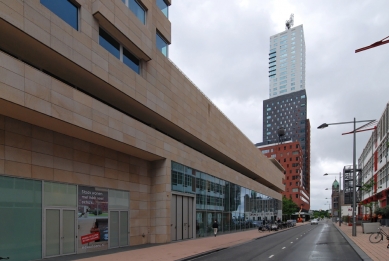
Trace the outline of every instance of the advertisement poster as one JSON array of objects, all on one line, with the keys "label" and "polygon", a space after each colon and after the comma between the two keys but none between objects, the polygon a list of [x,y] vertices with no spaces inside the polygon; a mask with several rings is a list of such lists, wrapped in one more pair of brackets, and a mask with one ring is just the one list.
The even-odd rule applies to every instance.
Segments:
[{"label": "advertisement poster", "polygon": [[77,253],[83,253],[104,250],[108,249],[108,190],[99,188],[83,186],[78,186],[78,249]]}]

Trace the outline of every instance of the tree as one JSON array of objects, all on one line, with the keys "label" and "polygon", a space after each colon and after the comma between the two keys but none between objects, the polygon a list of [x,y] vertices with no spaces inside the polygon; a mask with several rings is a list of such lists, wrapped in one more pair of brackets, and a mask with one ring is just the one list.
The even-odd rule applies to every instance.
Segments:
[{"label": "tree", "polygon": [[[365,193],[369,193],[368,194],[370,197],[370,192],[373,192],[373,189],[376,183],[375,182],[373,179],[370,179],[370,180],[363,184],[360,189]],[[376,202],[369,202],[371,203],[361,204],[365,207],[369,209],[369,218],[371,221],[372,217],[373,209],[376,205]]]},{"label": "tree", "polygon": [[298,211],[298,206],[291,198],[287,199],[286,196],[283,196],[282,203],[282,210],[284,215],[291,215],[296,212]]}]

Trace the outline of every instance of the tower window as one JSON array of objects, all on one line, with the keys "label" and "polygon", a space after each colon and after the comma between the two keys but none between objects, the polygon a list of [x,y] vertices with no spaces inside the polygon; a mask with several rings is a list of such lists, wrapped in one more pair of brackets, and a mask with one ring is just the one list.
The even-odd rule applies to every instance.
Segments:
[{"label": "tower window", "polygon": [[156,36],[156,44],[157,48],[164,56],[168,57],[168,45],[167,43],[157,31]]},{"label": "tower window", "polygon": [[40,3],[43,5],[63,20],[75,29],[78,30],[78,7],[74,5],[71,1],[67,0],[40,0]]},{"label": "tower window", "polygon": [[142,23],[145,24],[146,16],[146,11],[144,7],[136,0],[122,0],[125,5],[131,10]]},{"label": "tower window", "polygon": [[168,6],[164,0],[156,0],[156,3],[159,8],[166,17],[168,18]]}]

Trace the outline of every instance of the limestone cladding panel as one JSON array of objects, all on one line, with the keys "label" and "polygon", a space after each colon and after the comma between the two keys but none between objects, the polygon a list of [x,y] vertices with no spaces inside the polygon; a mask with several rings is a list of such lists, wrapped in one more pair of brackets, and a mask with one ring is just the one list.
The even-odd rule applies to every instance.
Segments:
[{"label": "limestone cladding panel", "polygon": [[[149,243],[151,231],[166,229],[166,223],[159,225],[161,219],[166,218],[166,210],[161,209],[150,216],[152,188],[152,180],[155,175],[162,176],[166,174],[154,170],[150,171],[151,163],[141,159],[107,148],[46,129],[11,118],[0,115],[0,175],[5,175],[76,184],[130,191],[130,218],[131,244]],[[157,183],[170,182],[165,179],[160,179]],[[142,237],[142,233],[148,236],[146,238]],[[154,202],[158,201],[154,195]],[[157,224],[150,227],[150,223]]]},{"label": "limestone cladding panel", "polygon": [[[15,74],[24,73],[24,80],[20,81],[21,86],[9,87],[18,90],[23,89],[23,82],[30,82],[34,89],[25,88],[25,92],[28,92],[38,100],[42,93],[48,93],[44,97],[51,102],[51,107],[40,112],[44,113],[51,109],[53,113],[45,115],[70,123],[69,124],[81,126],[90,131],[107,136],[129,145],[137,147],[165,158],[168,158],[188,166],[274,197],[278,197],[275,192],[230,169],[225,166],[157,131],[72,88],[29,66],[0,52],[0,60],[6,63],[0,63],[0,68]],[[55,164],[65,170],[71,171],[64,160],[72,157],[66,147],[66,142],[49,148],[46,143],[35,141],[20,141],[18,146],[22,149],[30,149],[34,146],[32,161],[39,162],[42,166],[49,167]],[[101,160],[98,155],[93,156],[94,167],[80,164],[76,166],[81,172],[88,172],[90,168],[105,167],[100,165]],[[37,128],[32,129],[20,127],[15,134],[28,135]],[[53,150],[54,157],[51,161],[42,152]],[[267,172],[265,171],[265,175],[276,176],[278,169],[274,168]],[[86,123],[82,124],[79,120],[72,120],[75,115],[79,115],[79,119],[85,119]],[[7,74],[0,82],[7,86]],[[7,92],[1,92],[2,98],[7,100]],[[46,142],[53,138],[49,135],[44,134]],[[114,130],[118,134],[110,136],[109,130]],[[114,176],[121,176],[120,172],[108,174]],[[37,110],[36,106],[32,106],[31,110]],[[101,170],[96,172],[101,176]],[[127,166],[121,166],[123,170]],[[157,187],[160,191],[162,187]],[[33,134],[38,138],[37,134]]]}]

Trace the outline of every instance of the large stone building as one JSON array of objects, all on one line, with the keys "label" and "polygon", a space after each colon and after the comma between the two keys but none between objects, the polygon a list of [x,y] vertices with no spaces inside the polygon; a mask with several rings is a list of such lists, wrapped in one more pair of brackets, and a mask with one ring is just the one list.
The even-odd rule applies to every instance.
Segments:
[{"label": "large stone building", "polygon": [[212,219],[218,219],[222,233],[238,231],[252,227],[249,216],[255,212],[258,218],[273,219],[281,213],[281,201],[283,169],[279,164],[266,158],[250,141],[168,58],[168,47],[171,41],[171,26],[168,16],[169,0],[0,0],[0,173],[0,254],[15,260],[28,260],[108,249],[122,246],[152,243],[163,243],[209,235]]}]

